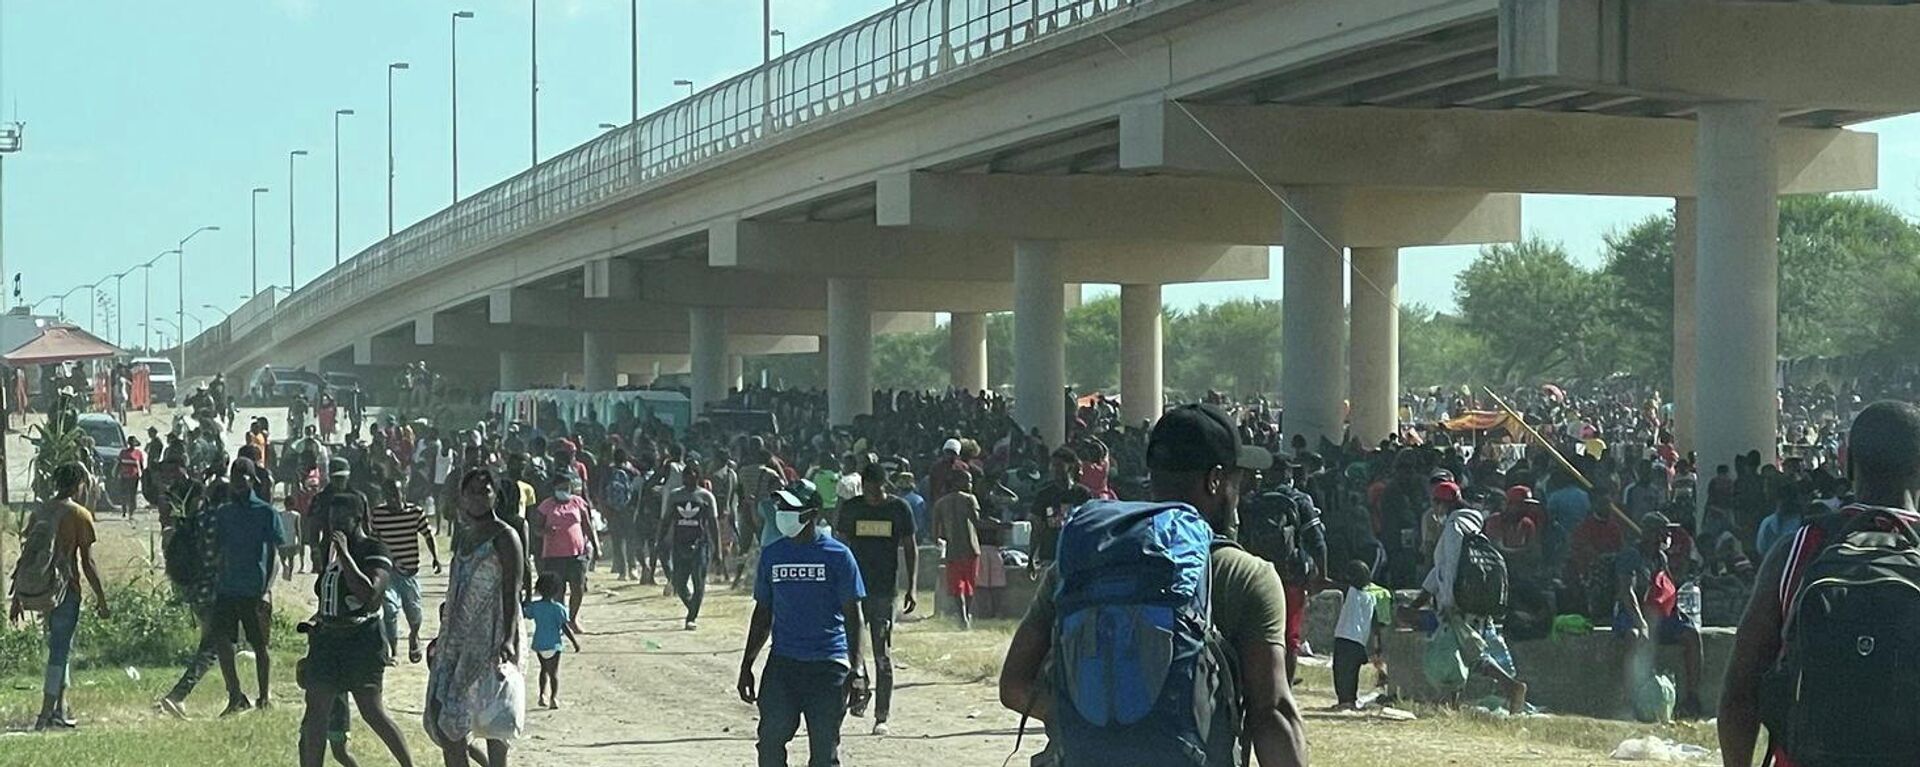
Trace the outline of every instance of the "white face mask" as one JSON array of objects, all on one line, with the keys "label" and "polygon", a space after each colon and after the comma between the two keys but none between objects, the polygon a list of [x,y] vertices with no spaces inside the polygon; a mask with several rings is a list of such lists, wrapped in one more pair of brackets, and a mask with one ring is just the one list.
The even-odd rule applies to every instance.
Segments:
[{"label": "white face mask", "polygon": [[802,520],[802,513],[797,511],[776,511],[775,518],[775,524],[778,531],[785,537],[792,538],[804,530],[806,525]]},{"label": "white face mask", "polygon": [[565,503],[571,500],[573,495],[570,490],[558,489],[553,492],[554,499],[562,503]]}]

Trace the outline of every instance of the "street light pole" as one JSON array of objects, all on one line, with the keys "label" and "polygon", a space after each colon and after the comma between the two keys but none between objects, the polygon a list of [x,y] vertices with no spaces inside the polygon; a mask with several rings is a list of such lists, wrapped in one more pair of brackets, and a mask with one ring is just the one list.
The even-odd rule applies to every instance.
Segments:
[{"label": "street light pole", "polygon": [[177,262],[177,294],[179,319],[177,323],[180,331],[178,344],[179,354],[178,368],[176,372],[176,381],[182,382],[186,381],[187,357],[187,341],[184,330],[186,313],[184,305],[184,274],[185,248],[188,242],[201,233],[211,231],[220,231],[220,226],[210,225],[196,229],[180,241],[175,251]]},{"label": "street light pole", "polygon": [[457,11],[452,14],[450,21],[450,71],[452,146],[452,201],[457,202],[460,196],[459,183],[459,118],[457,32],[459,19],[472,19],[476,15],[471,11]]},{"label": "street light pole", "polygon": [[337,109],[334,114],[334,237],[335,267],[339,266],[342,260],[340,231],[341,225],[341,169],[340,146],[340,117],[355,115],[354,109]]},{"label": "street light pole", "polygon": [[531,125],[531,160],[530,167],[538,165],[539,160],[538,137],[539,130],[538,119],[538,71],[537,0],[529,0],[530,20],[530,103]]},{"label": "street light pole", "polygon": [[252,290],[250,295],[259,293],[259,264],[258,241],[258,209],[259,195],[270,191],[265,187],[256,187],[251,190],[250,198],[251,206],[251,228],[250,243],[252,267]]},{"label": "street light pole", "polygon": [[639,114],[638,43],[638,0],[630,0],[630,76],[631,98],[630,123],[637,123]]},{"label": "street light pole", "polygon": [[294,175],[295,167],[294,158],[301,156],[307,156],[309,151],[302,149],[289,151],[288,162],[288,181],[286,193],[288,208],[288,257],[289,279],[287,289],[290,296],[296,285],[295,268],[296,260],[295,235],[296,231],[294,198],[295,194]]},{"label": "street light pole", "polygon": [[395,179],[393,74],[397,71],[410,69],[408,62],[396,62],[388,64],[387,73],[387,148],[388,152],[387,203],[388,237],[392,236],[395,230],[394,211],[394,179]]}]

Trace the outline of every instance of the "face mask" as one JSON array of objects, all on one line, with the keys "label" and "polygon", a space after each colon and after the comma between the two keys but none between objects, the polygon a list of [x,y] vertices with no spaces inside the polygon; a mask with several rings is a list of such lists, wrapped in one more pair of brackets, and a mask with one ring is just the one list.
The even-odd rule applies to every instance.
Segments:
[{"label": "face mask", "polygon": [[776,511],[775,518],[776,527],[783,537],[792,538],[804,530],[806,526],[802,519],[802,512],[792,511]]},{"label": "face mask", "polygon": [[565,503],[571,500],[573,496],[570,490],[562,489],[556,489],[553,494],[554,498],[561,503]]}]

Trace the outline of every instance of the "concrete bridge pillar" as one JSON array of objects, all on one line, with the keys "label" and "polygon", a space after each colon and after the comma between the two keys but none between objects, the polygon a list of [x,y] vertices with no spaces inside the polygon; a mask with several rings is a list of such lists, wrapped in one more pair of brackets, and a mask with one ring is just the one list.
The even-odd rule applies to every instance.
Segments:
[{"label": "concrete bridge pillar", "polygon": [[988,388],[987,340],[986,330],[987,316],[983,313],[952,313],[950,320],[949,356],[950,374],[950,386],[957,389],[965,389],[978,394]]},{"label": "concrete bridge pillar", "polygon": [[869,283],[863,279],[833,278],[828,281],[828,327],[827,368],[829,420],[832,425],[850,425],[856,416],[872,414],[872,304]]},{"label": "concrete bridge pillar", "polygon": [[1350,353],[1349,387],[1351,432],[1365,445],[1373,445],[1396,431],[1399,389],[1398,280],[1399,253],[1397,248],[1357,248],[1351,248]]},{"label": "concrete bridge pillar", "polygon": [[1697,395],[1696,373],[1699,362],[1697,339],[1697,294],[1698,204],[1694,198],[1676,198],[1673,252],[1674,326],[1673,353],[1673,422],[1669,427],[1675,436],[1677,450],[1683,455],[1695,447],[1694,433],[1696,426],[1695,406]]},{"label": "concrete bridge pillar", "polygon": [[532,353],[510,350],[501,350],[499,354],[499,386],[502,391],[517,391],[525,389],[532,385],[536,372]]},{"label": "concrete bridge pillar", "polygon": [[1777,345],[1778,257],[1778,174],[1774,146],[1779,114],[1770,105],[1756,102],[1703,103],[1698,110],[1697,147],[1697,274],[1707,278],[1695,280],[1698,365],[1695,374],[1695,392],[1712,392],[1712,405],[1697,411],[1694,437],[1702,464],[1709,467],[1751,450],[1758,450],[1764,462],[1776,458],[1777,406],[1775,380]]},{"label": "concrete bridge pillar", "polygon": [[727,394],[727,372],[728,338],[726,309],[722,307],[692,307],[689,311],[691,350],[691,399],[696,419],[710,405],[724,400]]},{"label": "concrete bridge pillar", "polygon": [[1343,437],[1341,388],[1344,379],[1341,349],[1343,302],[1342,244],[1326,239],[1343,230],[1344,205],[1336,188],[1289,188],[1283,227],[1283,338],[1281,384],[1285,435],[1303,434],[1311,447],[1323,437],[1339,443]]},{"label": "concrete bridge pillar", "polygon": [[1016,242],[1014,274],[1015,291],[1014,368],[1014,419],[1022,428],[1038,428],[1048,447],[1058,447],[1065,442],[1064,276],[1056,242],[1024,240]]},{"label": "concrete bridge pillar", "polygon": [[618,385],[617,378],[616,351],[611,333],[603,331],[588,331],[583,333],[583,353],[584,363],[583,388],[588,391],[604,391],[616,389]]},{"label": "concrete bridge pillar", "polygon": [[1121,314],[1120,340],[1121,358],[1120,382],[1122,423],[1130,425],[1156,421],[1164,407],[1162,287],[1156,284],[1127,284],[1120,288]]}]

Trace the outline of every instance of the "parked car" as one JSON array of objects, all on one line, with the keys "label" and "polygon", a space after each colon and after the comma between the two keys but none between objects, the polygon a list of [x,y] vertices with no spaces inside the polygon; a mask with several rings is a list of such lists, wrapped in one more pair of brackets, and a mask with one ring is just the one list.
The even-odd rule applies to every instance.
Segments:
[{"label": "parked car", "polygon": [[244,394],[246,404],[254,406],[271,406],[288,404],[296,395],[305,395],[310,403],[318,400],[320,393],[329,384],[317,374],[303,370],[284,367],[262,366],[249,381]]},{"label": "parked car", "polygon": [[321,375],[325,382],[327,391],[337,400],[344,400],[345,394],[356,386],[360,386],[362,392],[363,404],[368,394],[365,385],[357,374],[340,372],[326,372]]},{"label": "parked car", "polygon": [[119,452],[126,447],[127,439],[124,429],[113,415],[102,413],[83,413],[78,416],[77,425],[94,441],[95,476],[106,477],[117,477]]},{"label": "parked car", "polygon": [[173,403],[178,393],[176,373],[173,363],[170,359],[162,357],[146,357],[132,359],[130,364],[134,366],[147,366],[149,373],[148,381],[150,400],[154,403]]}]

